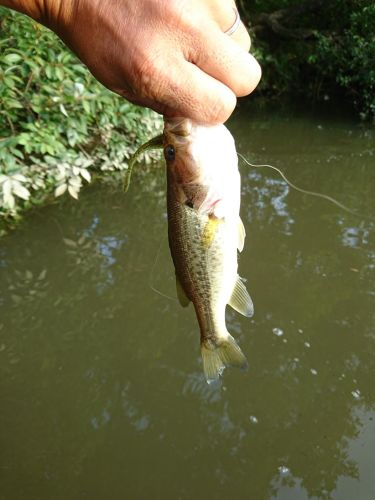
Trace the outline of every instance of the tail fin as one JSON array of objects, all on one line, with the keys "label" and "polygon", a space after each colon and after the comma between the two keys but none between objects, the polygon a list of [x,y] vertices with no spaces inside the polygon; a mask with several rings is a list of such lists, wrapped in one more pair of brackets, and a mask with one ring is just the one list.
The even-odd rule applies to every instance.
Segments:
[{"label": "tail fin", "polygon": [[201,342],[201,351],[203,362],[203,367],[205,376],[208,384],[216,380],[221,376],[226,366],[234,366],[242,368],[246,368],[248,364],[246,358],[238,345],[232,336],[228,334],[228,337],[215,343],[211,341]]}]

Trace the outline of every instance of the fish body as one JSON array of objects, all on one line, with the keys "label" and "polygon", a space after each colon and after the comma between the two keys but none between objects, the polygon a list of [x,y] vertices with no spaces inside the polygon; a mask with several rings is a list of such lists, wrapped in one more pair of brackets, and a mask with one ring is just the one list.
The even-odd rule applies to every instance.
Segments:
[{"label": "fish body", "polygon": [[240,201],[240,179],[237,156],[234,141],[229,131],[224,125],[208,126],[198,125],[187,119],[176,118],[165,120],[163,139],[164,153],[167,165],[167,196],[169,245],[176,272],[177,294],[182,305],[186,306],[191,300],[195,309],[200,329],[202,358],[205,375],[208,382],[217,379],[227,365],[246,366],[246,359],[238,345],[226,329],[225,311],[227,303],[246,316],[251,316],[253,312],[252,302],[237,272],[237,250],[242,251],[245,235],[243,225],[239,217]]}]

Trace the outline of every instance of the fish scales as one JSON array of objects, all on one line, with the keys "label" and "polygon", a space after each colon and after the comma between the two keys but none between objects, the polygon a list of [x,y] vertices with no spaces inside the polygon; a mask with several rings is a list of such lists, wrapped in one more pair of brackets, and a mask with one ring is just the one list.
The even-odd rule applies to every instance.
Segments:
[{"label": "fish scales", "polygon": [[[169,230],[169,239],[172,256],[178,278],[187,296],[194,304],[201,330],[201,341],[212,339],[217,335],[226,338],[225,311],[225,306],[228,302],[236,280],[236,266],[230,264],[236,260],[235,245],[226,245],[225,240],[235,238],[231,225],[224,223],[219,224],[214,238],[211,244],[207,247],[202,243],[206,226],[209,222],[209,217],[200,215],[195,210],[173,200],[173,195],[169,189],[168,198]],[[227,283],[226,287],[221,286],[223,282]],[[227,260],[229,265],[224,265]]]}]

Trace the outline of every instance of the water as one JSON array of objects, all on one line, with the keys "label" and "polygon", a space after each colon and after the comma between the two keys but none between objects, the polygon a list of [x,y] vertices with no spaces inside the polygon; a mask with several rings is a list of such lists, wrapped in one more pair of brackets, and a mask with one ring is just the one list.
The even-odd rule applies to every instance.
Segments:
[{"label": "water", "polygon": [[[272,171],[242,166],[242,215],[248,235],[239,268],[255,303],[255,317],[249,320],[228,309],[228,326],[249,359],[250,371],[225,370],[222,386],[207,386],[202,374],[197,323],[192,308],[182,309],[174,298],[174,278],[166,240],[166,222],[163,168],[156,167],[146,176],[135,174],[128,196],[115,187],[95,185],[83,193],[79,202],[67,200],[31,214],[18,230],[0,241],[0,498],[5,500],[144,499],[263,499],[296,500],[313,499],[366,500],[375,498],[374,462],[375,446],[375,222],[348,214],[325,201],[294,192]],[[309,114],[288,116],[267,111],[256,114],[244,108],[231,124],[240,151],[254,163],[274,163],[301,187],[331,195],[362,214],[375,215],[375,132],[348,120]]]}]

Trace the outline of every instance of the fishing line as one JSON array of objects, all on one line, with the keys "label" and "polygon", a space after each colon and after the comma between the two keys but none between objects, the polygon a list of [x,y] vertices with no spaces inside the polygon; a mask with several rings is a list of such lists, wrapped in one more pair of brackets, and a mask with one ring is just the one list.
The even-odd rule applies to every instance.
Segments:
[{"label": "fishing line", "polygon": [[276,171],[290,187],[304,194],[310,195],[324,199],[334,204],[343,210],[351,214],[356,216],[365,218],[369,220],[374,221],[374,219],[368,216],[362,215],[355,211],[347,207],[332,197],[331,196],[316,192],[303,189],[299,187],[292,183],[280,169],[272,165],[266,164],[253,164],[248,161],[241,153],[237,153],[240,158],[248,165],[252,167],[259,168],[265,167]]},{"label": "fishing line", "polygon": [[159,243],[159,245],[157,253],[150,274],[149,281],[149,285],[151,289],[152,290],[159,295],[170,300],[178,302],[177,301],[177,299],[169,296],[165,294],[159,290],[154,287],[152,283],[154,280],[154,274],[156,267],[156,265],[160,256],[161,246],[162,248],[163,237],[161,237]]}]

